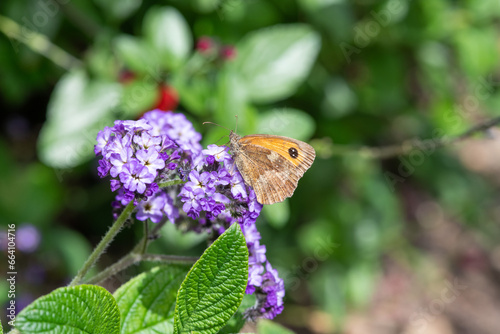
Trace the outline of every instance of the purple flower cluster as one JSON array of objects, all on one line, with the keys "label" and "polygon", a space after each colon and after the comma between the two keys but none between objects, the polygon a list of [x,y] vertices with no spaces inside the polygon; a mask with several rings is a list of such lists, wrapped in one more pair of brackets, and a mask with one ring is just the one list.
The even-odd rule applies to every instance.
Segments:
[{"label": "purple flower cluster", "polygon": [[245,184],[235,165],[231,155],[227,152],[227,148],[214,145],[209,145],[207,149],[202,151],[203,157],[202,162],[189,173],[189,180],[184,186],[180,193],[180,198],[183,203],[183,210],[190,217],[198,220],[204,225],[205,229],[211,229],[217,236],[233,223],[239,223],[245,236],[249,253],[249,278],[246,293],[251,294],[255,293],[257,298],[257,304],[246,312],[247,317],[256,318],[261,317],[272,319],[283,310],[284,285],[283,280],[278,277],[277,271],[272,268],[265,255],[266,247],[260,244],[261,237],[255,225],[256,220],[263,206],[256,199],[255,192]]},{"label": "purple flower cluster", "polygon": [[252,319],[263,318],[272,319],[277,315],[281,313],[283,309],[283,298],[285,293],[284,282],[278,275],[277,270],[273,269],[266,257],[266,247],[260,244],[261,236],[254,224],[241,226],[243,230],[249,251],[249,276],[246,294],[256,294],[256,305],[251,308],[246,310],[245,314],[246,318]]},{"label": "purple flower cluster", "polygon": [[240,174],[237,170],[231,156],[227,151],[227,147],[222,147],[215,145],[209,145],[207,149],[202,151],[203,156],[199,163],[188,175],[189,180],[184,186],[180,193],[180,198],[183,203],[183,209],[189,217],[196,219],[201,216],[203,222],[210,221],[223,220],[230,224],[236,221],[242,224],[254,224],[263,206],[256,201],[255,194],[252,189],[246,186]]},{"label": "purple flower cluster", "polygon": [[154,222],[158,222],[165,216],[173,222],[178,216],[178,212],[174,205],[173,199],[158,187],[159,182],[174,179],[179,172],[179,164],[185,161],[191,161],[200,155],[202,146],[198,143],[202,136],[195,131],[191,123],[182,114],[166,113],[156,109],[145,114],[143,118],[137,121],[115,121],[114,127],[107,127],[98,133],[94,151],[97,156],[102,157],[99,161],[98,174],[101,178],[111,175],[111,191],[118,191],[115,202],[113,206],[118,209],[134,200],[137,206],[137,199],[143,200],[138,205],[137,219],[142,220],[150,219]]},{"label": "purple flower cluster", "polygon": [[[254,319],[261,317],[272,319],[283,310],[284,285],[276,270],[272,268],[265,255],[266,249],[260,242],[261,237],[255,225],[262,208],[261,204],[257,202],[254,190],[247,186],[237,169],[227,147],[214,145],[210,145],[203,151],[200,143],[201,137],[184,115],[155,110],[147,113],[139,121],[116,121],[114,127],[107,127],[98,134],[95,154],[100,157],[98,171],[100,177],[111,176],[111,190],[117,192],[114,208],[120,209],[133,200],[136,206],[136,219],[143,221],[149,219],[156,223],[166,219],[174,223],[183,215],[184,226],[199,233],[208,231],[214,240],[233,223],[239,223],[244,233],[249,251],[249,276],[246,293],[256,295],[256,305],[246,311],[246,316]],[[183,185],[160,189],[158,184],[179,179],[185,181]]]}]

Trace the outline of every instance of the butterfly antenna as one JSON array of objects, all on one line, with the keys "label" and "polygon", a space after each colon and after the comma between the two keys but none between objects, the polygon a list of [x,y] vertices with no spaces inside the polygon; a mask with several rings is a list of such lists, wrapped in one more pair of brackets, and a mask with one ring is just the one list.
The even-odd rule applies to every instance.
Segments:
[{"label": "butterfly antenna", "polygon": [[229,129],[219,124],[211,122],[204,122],[201,124],[210,124],[218,126],[223,128],[229,131],[230,131]]},{"label": "butterfly antenna", "polygon": [[235,131],[233,132],[237,133],[238,118],[238,115],[235,115],[236,121],[235,127]]}]

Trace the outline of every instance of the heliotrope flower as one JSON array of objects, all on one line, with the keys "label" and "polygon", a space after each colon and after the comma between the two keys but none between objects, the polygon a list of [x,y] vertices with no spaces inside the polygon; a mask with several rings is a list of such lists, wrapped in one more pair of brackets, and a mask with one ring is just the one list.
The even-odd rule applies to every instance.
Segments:
[{"label": "heliotrope flower", "polygon": [[[201,136],[184,115],[154,110],[144,114],[143,118],[137,121],[116,121],[113,127],[106,127],[98,134],[94,152],[99,158],[98,175],[102,177],[111,176],[110,188],[117,193],[113,206],[116,210],[120,210],[133,200],[136,209],[136,218],[141,221],[150,220],[155,223],[168,219],[173,223],[182,221],[184,227],[200,233],[209,233],[213,241],[230,226],[236,222],[240,225],[245,236],[249,253],[249,275],[246,293],[255,294],[257,301],[255,306],[246,311],[246,317],[254,319],[262,317],[271,319],[283,310],[284,285],[276,270],[271,267],[265,255],[266,247],[260,244],[260,235],[255,224],[263,206],[257,202],[255,193],[244,181],[237,169],[227,147],[214,145],[209,145],[204,151],[200,144]],[[183,180],[184,184],[161,189],[157,185],[170,180]]]},{"label": "heliotrope flower", "polygon": [[264,245],[260,245],[261,236],[254,224],[243,226],[243,230],[249,251],[249,276],[246,294],[255,294],[257,300],[255,305],[245,311],[246,318],[255,320],[260,317],[272,319],[283,311],[283,298],[285,293],[283,280],[279,278],[277,270],[273,269],[271,265],[268,261],[265,255],[266,249]]},{"label": "heliotrope flower", "polygon": [[234,223],[239,223],[245,236],[249,253],[249,276],[246,294],[255,294],[257,298],[256,305],[244,312],[247,318],[255,319],[261,317],[272,319],[283,310],[284,284],[265,256],[266,247],[260,244],[261,237],[255,224],[262,208],[261,204],[257,202],[255,192],[245,184],[241,175],[236,168],[231,155],[227,152],[227,148],[214,145],[211,145],[201,153],[205,155],[212,155],[214,159],[199,159],[200,163],[188,174],[189,181],[185,184],[180,193],[181,200],[184,204],[183,209],[191,218],[199,220],[203,225],[200,230],[209,230],[213,235],[217,236]]},{"label": "heliotrope flower", "polygon": [[[181,114],[167,113],[155,110],[145,114],[143,119],[135,121],[115,121],[114,127],[106,127],[97,134],[97,143],[94,150],[97,156],[101,158],[99,161],[98,174],[101,178],[111,176],[110,184],[112,191],[118,191],[113,207],[119,209],[133,200],[136,205],[139,199],[145,201],[138,209],[138,219],[143,220],[149,218],[153,221],[157,222],[161,220],[159,213],[154,210],[155,206],[147,207],[152,204],[159,204],[150,198],[159,192],[158,183],[168,180],[180,178],[178,177],[184,173],[178,169],[181,162],[190,165],[195,158],[201,154],[201,146],[199,142],[201,135],[195,131],[191,123]],[[163,199],[166,205],[173,206],[173,199],[165,192],[163,196],[156,197],[156,201]],[[173,220],[178,216],[177,211],[170,208],[162,212]]]},{"label": "heliotrope flower", "polygon": [[139,203],[138,207],[138,211],[136,215],[136,219],[143,221],[149,218],[152,222],[156,223],[160,222],[165,215],[172,223],[179,217],[179,213],[177,208],[173,204],[172,198],[168,196],[165,192],[159,192],[150,198],[146,201]]}]

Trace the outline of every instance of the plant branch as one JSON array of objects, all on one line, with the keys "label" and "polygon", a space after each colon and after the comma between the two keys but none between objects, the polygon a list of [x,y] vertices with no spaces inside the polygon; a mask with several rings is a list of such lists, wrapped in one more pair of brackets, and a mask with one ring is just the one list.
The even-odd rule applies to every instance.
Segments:
[{"label": "plant branch", "polygon": [[[16,22],[7,17],[0,15],[0,30],[8,37],[16,40],[28,46],[31,50],[44,56],[57,65],[68,71],[78,66],[83,65],[81,61],[54,44],[45,36],[24,26],[20,25]],[[18,53],[17,46],[12,43],[15,51]]]},{"label": "plant branch", "polygon": [[500,117],[497,117],[478,124],[472,127],[461,134],[453,137],[445,136],[424,140],[411,140],[405,141],[401,144],[378,147],[355,146],[347,145],[339,145],[333,147],[333,155],[344,155],[353,154],[360,155],[367,158],[378,159],[382,159],[389,158],[400,155],[405,155],[409,153],[414,149],[423,147],[435,149],[454,144],[471,137],[478,132],[484,132],[492,127],[500,124]]},{"label": "plant branch", "polygon": [[100,242],[96,247],[83,266],[75,277],[68,286],[73,286],[79,284],[85,276],[90,269],[95,263],[108,246],[111,241],[113,240],[116,235],[121,229],[126,221],[130,216],[134,208],[134,201],[130,201],[123,211]]},{"label": "plant branch", "polygon": [[149,240],[149,236],[150,237],[154,238],[159,232],[164,225],[165,225],[168,220],[165,216],[159,223],[157,223],[148,237]]},{"label": "plant branch", "polygon": [[[168,220],[164,217],[160,222],[156,224],[155,228],[150,232],[145,222],[144,232],[144,236],[130,252],[114,264],[87,281],[88,284],[97,284],[103,281],[134,264],[142,261],[146,261],[153,256],[157,256],[152,254],[145,254],[149,244]],[[167,256],[170,259],[174,262],[170,262],[164,258],[165,262],[173,263],[180,258],[183,259],[183,257],[171,256]],[[186,258],[189,263],[192,258],[186,257]]]},{"label": "plant branch", "polygon": [[170,264],[192,264],[196,262],[199,258],[197,257],[181,256],[175,255],[153,254],[142,254],[141,257],[140,261],[156,262],[160,262]]},{"label": "plant branch", "polygon": [[136,253],[132,251],[116,263],[106,269],[86,282],[88,284],[99,284],[114,275],[122,271],[135,264],[143,261],[156,262],[160,262],[168,264],[192,264],[199,259],[196,257],[190,257],[173,255],[153,254],[142,254]]},{"label": "plant branch", "polygon": [[149,235],[148,220],[147,220],[145,221],[144,222],[144,235],[141,241],[142,241],[142,246],[140,250],[140,254],[142,254],[146,253],[149,242]]}]

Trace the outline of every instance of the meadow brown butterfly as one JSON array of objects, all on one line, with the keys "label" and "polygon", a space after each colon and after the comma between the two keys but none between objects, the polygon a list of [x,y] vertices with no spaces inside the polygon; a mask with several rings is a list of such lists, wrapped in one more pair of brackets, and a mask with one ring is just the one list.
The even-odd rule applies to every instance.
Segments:
[{"label": "meadow brown butterfly", "polygon": [[315,152],[311,145],[304,142],[287,137],[262,134],[250,135],[242,137],[232,131],[230,131],[230,149],[235,163],[246,184],[253,188],[256,194],[257,201],[262,204],[270,204],[281,202],[287,198],[292,196],[297,186],[298,181],[311,166],[315,158]]}]

